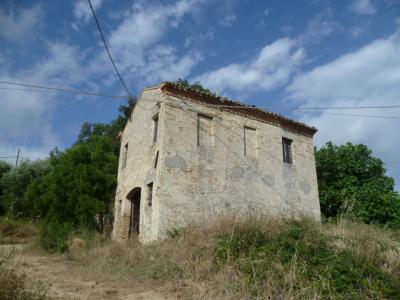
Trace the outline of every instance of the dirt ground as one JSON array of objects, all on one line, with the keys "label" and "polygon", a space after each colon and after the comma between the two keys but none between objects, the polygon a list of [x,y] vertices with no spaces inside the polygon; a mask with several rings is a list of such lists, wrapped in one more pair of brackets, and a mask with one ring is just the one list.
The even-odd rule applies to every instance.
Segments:
[{"label": "dirt ground", "polygon": [[7,255],[10,251],[14,251],[13,261],[17,266],[17,272],[25,274],[28,285],[34,287],[41,286],[41,288],[47,289],[48,296],[53,299],[125,299],[132,300],[147,299],[151,300],[172,299],[177,299],[172,295],[168,295],[162,286],[154,287],[147,284],[132,280],[109,278],[104,274],[93,274],[86,272],[63,257],[59,255],[51,255],[36,253],[31,253],[31,251],[25,251],[27,245],[0,245],[0,249],[3,255]]}]

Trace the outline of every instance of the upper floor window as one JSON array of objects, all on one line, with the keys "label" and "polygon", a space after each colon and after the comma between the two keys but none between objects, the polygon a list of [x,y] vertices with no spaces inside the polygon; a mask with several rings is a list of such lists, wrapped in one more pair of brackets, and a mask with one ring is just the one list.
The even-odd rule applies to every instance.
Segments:
[{"label": "upper floor window", "polygon": [[212,146],[212,117],[204,115],[198,115],[197,124],[197,145],[200,146]]},{"label": "upper floor window", "polygon": [[283,157],[283,161],[286,163],[291,164],[293,163],[292,154],[292,140],[284,137],[282,139]]},{"label": "upper floor window", "polygon": [[127,163],[128,149],[128,144],[129,143],[125,144],[123,151],[122,160],[122,168],[125,168]]},{"label": "upper floor window", "polygon": [[257,140],[256,129],[244,126],[244,155],[247,156],[253,157],[257,157]]},{"label": "upper floor window", "polygon": [[159,118],[158,117],[158,113],[157,115],[153,117],[153,144],[157,142],[158,126],[158,122]]}]

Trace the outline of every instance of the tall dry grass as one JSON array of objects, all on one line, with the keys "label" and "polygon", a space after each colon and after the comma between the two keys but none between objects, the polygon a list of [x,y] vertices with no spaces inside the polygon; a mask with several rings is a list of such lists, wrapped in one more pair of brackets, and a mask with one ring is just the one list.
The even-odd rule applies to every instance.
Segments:
[{"label": "tall dry grass", "polygon": [[109,275],[122,278],[129,277],[156,284],[161,283],[179,296],[192,299],[330,299],[337,298],[400,299],[400,236],[399,232],[345,220],[321,225],[306,220],[294,222],[260,218],[241,220],[230,218],[222,219],[208,226],[197,226],[174,232],[173,237],[148,245],[143,245],[133,239],[126,244],[113,242],[102,238],[94,238],[82,244],[72,243],[69,253],[70,259],[77,262],[90,272],[104,272]]},{"label": "tall dry grass", "polygon": [[3,300],[43,300],[48,299],[46,286],[38,285],[33,286],[27,282],[25,275],[21,273],[20,267],[20,262],[23,255],[17,251],[15,246],[9,245],[0,245],[0,299]]}]

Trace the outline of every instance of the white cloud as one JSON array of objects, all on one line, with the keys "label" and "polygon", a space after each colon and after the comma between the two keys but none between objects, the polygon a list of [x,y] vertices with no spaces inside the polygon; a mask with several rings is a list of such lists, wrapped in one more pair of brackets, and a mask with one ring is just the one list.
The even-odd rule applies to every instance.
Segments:
[{"label": "white cloud", "polygon": [[[176,28],[182,21],[184,17],[197,11],[199,6],[205,0],[180,0],[172,4],[165,5],[140,3],[133,6],[130,14],[124,16],[122,20],[115,30],[111,31],[109,39],[109,44],[113,55],[120,70],[128,82],[134,82],[140,86],[158,82],[162,80],[174,78],[181,76],[187,76],[192,68],[202,59],[198,52],[189,50],[186,54],[177,54],[177,49],[173,47],[163,40],[168,30],[172,28]],[[90,64],[91,71],[97,74],[110,75],[110,67],[108,59],[104,51]]]},{"label": "white cloud", "polygon": [[[180,0],[173,4],[164,6],[160,5],[142,6],[135,7],[133,12],[123,20],[116,30],[113,31],[109,40],[112,47],[117,50],[120,55],[117,56],[125,61],[132,57],[132,49],[139,50],[141,45],[145,48],[161,40],[168,29],[177,27],[185,15],[196,9],[197,4],[203,2],[199,0]],[[141,43],[140,42],[138,35],[140,35]]]},{"label": "white cloud", "polygon": [[231,26],[236,20],[237,18],[238,17],[234,14],[232,13],[227,15],[218,23],[222,26],[227,27]]},{"label": "white cloud", "polygon": [[[15,90],[2,90],[2,95],[0,103],[1,118],[0,119],[0,140],[2,141],[1,150],[11,149],[12,151],[24,144],[36,145],[32,148],[24,148],[24,152],[32,153],[31,158],[35,158],[38,153],[47,153],[58,144],[58,137],[53,133],[51,124],[55,105],[54,100],[57,94],[38,92],[28,89],[15,91],[16,87],[2,85],[0,86]],[[78,49],[65,44],[58,43],[48,44],[48,54],[31,66],[27,66],[21,71],[14,72],[0,71],[0,78],[5,81],[35,83],[39,85],[68,87],[76,83],[84,81],[87,77],[84,70],[81,66],[82,62]]]},{"label": "white cloud", "polygon": [[[74,15],[77,19],[83,21],[87,23],[92,17],[92,14],[88,1],[84,0],[76,0],[73,7]],[[95,11],[99,9],[100,8],[102,4],[102,0],[92,0],[91,2],[93,7]]]},{"label": "white cloud", "polygon": [[376,9],[374,5],[372,4],[372,0],[354,0],[353,3],[350,8],[353,12],[364,15],[373,15],[376,13]]},{"label": "white cloud", "polygon": [[331,20],[324,15],[322,15],[315,18],[308,22],[305,30],[303,34],[298,38],[299,42],[306,43],[318,42],[323,38],[341,29],[343,27],[337,22]]},{"label": "white cloud", "polygon": [[361,35],[367,31],[370,25],[370,23],[368,22],[363,22],[365,23],[360,23],[353,26],[349,28],[348,32],[352,38],[357,38],[361,36]]},{"label": "white cloud", "polygon": [[10,40],[17,41],[25,40],[26,38],[30,36],[30,33],[34,32],[34,28],[40,21],[41,13],[39,4],[25,9],[12,10],[12,9],[8,12],[0,8],[0,36]]},{"label": "white cloud", "polygon": [[222,92],[228,90],[232,91],[259,90],[271,90],[283,85],[289,81],[290,77],[305,57],[304,49],[297,46],[295,42],[288,38],[282,38],[264,47],[251,61],[239,64],[235,63],[205,73],[194,79],[198,80],[206,86],[217,91]]},{"label": "white cloud", "polygon": [[[306,106],[332,107],[349,106],[386,106],[399,104],[400,86],[400,40],[397,32],[389,38],[376,40],[356,51],[343,56],[331,62],[316,68],[295,78],[287,89],[290,99],[295,103]],[[354,143],[363,143],[368,145],[381,157],[388,161],[400,161],[398,133],[400,125],[400,119],[387,119],[338,116],[321,113],[306,114],[298,113],[297,117],[308,123],[315,125],[319,130],[317,141],[320,145],[329,140],[339,143],[350,141]],[[371,115],[400,116],[400,110],[374,109],[373,110],[329,111],[331,113]],[[392,165],[388,165],[391,174],[396,174],[396,170]],[[397,175],[400,179],[400,174],[397,169]]]}]

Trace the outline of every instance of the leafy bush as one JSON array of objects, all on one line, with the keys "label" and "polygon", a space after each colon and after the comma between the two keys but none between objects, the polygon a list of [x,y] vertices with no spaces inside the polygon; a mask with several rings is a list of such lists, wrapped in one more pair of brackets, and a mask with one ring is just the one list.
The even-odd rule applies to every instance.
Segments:
[{"label": "leafy bush", "polygon": [[383,165],[382,161],[372,155],[372,151],[364,145],[354,145],[350,143],[340,146],[336,146],[330,142],[316,152],[316,163],[321,209],[322,213],[327,217],[331,217],[335,218],[343,214],[352,215],[368,223],[382,224],[394,227],[400,225],[400,197],[394,190],[394,179],[385,175],[386,170]]}]

